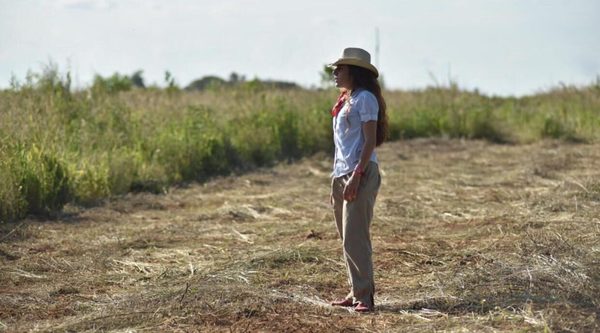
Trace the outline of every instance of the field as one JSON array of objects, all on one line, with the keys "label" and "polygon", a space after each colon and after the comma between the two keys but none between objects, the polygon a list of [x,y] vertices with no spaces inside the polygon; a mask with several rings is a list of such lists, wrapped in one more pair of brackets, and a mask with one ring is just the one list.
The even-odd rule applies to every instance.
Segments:
[{"label": "field", "polygon": [[77,332],[134,331],[473,331],[600,332],[600,80],[587,87],[564,86],[522,98],[485,96],[476,91],[463,91],[453,84],[416,91],[385,91],[390,123],[390,141],[378,150],[384,176],[372,229],[377,293],[377,312],[363,316],[328,305],[328,301],[346,294],[346,275],[328,201],[332,149],[330,109],[336,90],[275,89],[256,82],[192,92],[174,88],[129,89],[125,77],[99,81],[87,89],[72,90],[70,76],[49,68],[0,92],[0,330]]},{"label": "field", "polygon": [[547,139],[517,144],[499,144],[478,140],[446,139],[412,139],[387,143],[378,150],[383,172],[383,184],[377,201],[373,229],[377,312],[361,315],[327,305],[327,301],[345,294],[347,289],[341,250],[328,204],[330,153],[318,153],[305,158],[195,183],[185,183],[170,187],[167,194],[133,193],[118,195],[92,208],[70,204],[50,218],[30,218],[0,225],[0,331],[118,332],[167,331],[177,332],[242,331],[330,332],[375,331],[408,332],[438,331],[479,332],[517,331],[522,332],[600,332],[600,144]]}]

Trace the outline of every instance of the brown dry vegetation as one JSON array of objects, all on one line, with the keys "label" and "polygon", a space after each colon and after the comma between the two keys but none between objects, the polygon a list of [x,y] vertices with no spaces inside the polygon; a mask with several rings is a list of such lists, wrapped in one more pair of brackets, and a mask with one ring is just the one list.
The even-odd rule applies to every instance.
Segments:
[{"label": "brown dry vegetation", "polygon": [[340,247],[328,202],[330,157],[322,155],[242,175],[215,179],[207,183],[172,189],[165,195],[131,194],[90,209],[71,207],[53,221],[26,220],[20,223],[0,225],[0,330],[8,331],[286,331],[290,332],[341,331],[526,331],[589,332],[600,331],[600,144],[567,144],[549,141],[526,145],[498,145],[477,141],[441,140],[415,140],[385,144],[379,151],[384,176],[372,229],[377,290],[377,312],[363,316],[327,305],[327,301],[345,294],[347,289]]}]

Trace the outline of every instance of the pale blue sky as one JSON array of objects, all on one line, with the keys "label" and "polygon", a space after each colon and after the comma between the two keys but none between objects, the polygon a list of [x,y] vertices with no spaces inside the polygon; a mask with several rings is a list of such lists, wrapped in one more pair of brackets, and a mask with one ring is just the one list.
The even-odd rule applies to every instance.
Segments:
[{"label": "pale blue sky", "polygon": [[319,72],[324,64],[334,60],[345,46],[364,47],[374,55],[376,27],[380,33],[379,67],[388,88],[409,89],[447,83],[450,78],[467,89],[478,88],[487,94],[531,94],[563,83],[580,85],[592,83],[600,74],[600,0],[491,0],[335,1],[235,0],[207,1],[175,0],[169,1],[147,0],[0,0],[0,87],[7,87],[12,74],[22,80],[29,69],[37,71],[52,58],[63,71],[70,70],[78,86],[89,85],[95,73],[109,75],[117,71],[126,75],[142,68],[147,82],[163,84],[164,72],[168,69],[182,86],[205,75],[216,75],[226,78],[234,71],[249,78],[255,77],[294,81],[307,87],[319,85]]}]

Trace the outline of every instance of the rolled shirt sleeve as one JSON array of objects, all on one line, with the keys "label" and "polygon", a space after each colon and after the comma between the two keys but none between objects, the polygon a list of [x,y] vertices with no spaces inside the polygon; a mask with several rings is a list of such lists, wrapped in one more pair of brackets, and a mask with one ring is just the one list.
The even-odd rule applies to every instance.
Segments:
[{"label": "rolled shirt sleeve", "polygon": [[379,108],[378,103],[376,98],[373,94],[361,92],[357,97],[357,108],[359,111],[359,115],[361,122],[374,121],[378,121],[378,114]]}]

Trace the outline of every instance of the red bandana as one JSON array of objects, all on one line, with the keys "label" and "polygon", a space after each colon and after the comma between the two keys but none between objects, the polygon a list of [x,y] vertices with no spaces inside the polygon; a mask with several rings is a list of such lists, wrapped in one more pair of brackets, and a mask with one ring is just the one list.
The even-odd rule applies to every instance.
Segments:
[{"label": "red bandana", "polygon": [[346,91],[343,91],[339,96],[336,103],[333,107],[331,111],[331,115],[334,117],[336,117],[342,108],[347,99],[347,96]]}]

